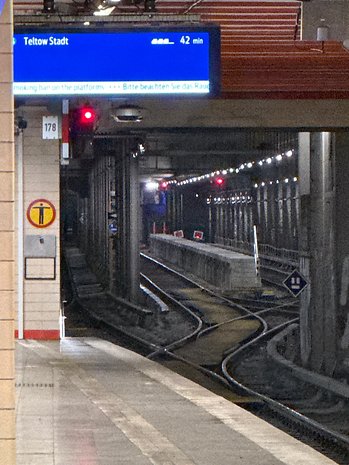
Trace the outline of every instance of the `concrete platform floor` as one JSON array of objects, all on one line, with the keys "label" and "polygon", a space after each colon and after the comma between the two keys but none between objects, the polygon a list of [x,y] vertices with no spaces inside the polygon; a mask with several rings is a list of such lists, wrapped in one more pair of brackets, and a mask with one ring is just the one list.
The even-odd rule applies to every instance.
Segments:
[{"label": "concrete platform floor", "polygon": [[331,460],[233,404],[154,362],[125,349],[95,338],[67,338],[60,342],[17,341],[17,465],[236,465],[335,465]]}]

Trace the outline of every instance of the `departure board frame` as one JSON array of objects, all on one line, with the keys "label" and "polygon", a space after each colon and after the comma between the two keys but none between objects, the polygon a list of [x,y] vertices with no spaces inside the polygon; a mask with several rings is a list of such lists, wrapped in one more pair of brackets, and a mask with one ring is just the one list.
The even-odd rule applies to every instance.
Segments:
[{"label": "departure board frame", "polygon": [[83,28],[16,28],[14,36],[14,93],[15,97],[64,96],[149,96],[188,96],[214,97],[220,94],[220,28],[216,25],[199,23],[164,26],[145,26],[100,28],[96,27]]}]

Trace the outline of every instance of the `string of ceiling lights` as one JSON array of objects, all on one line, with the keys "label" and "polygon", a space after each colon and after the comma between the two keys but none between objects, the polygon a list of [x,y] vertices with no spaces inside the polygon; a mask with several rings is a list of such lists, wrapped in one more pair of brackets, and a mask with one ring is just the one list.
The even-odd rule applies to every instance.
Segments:
[{"label": "string of ceiling lights", "polygon": [[[189,184],[194,183],[200,182],[211,178],[215,178],[219,176],[224,176],[233,174],[237,174],[244,170],[248,170],[253,168],[257,166],[261,167],[266,166],[271,166],[273,162],[279,163],[285,160],[290,158],[295,155],[295,149],[291,149],[285,152],[259,160],[251,161],[243,163],[237,167],[232,167],[221,170],[218,170],[198,176],[196,176],[180,181],[174,179],[166,182],[167,185],[184,186]],[[254,187],[264,186],[270,184],[283,182],[287,183],[292,180],[295,182],[299,179],[295,177],[291,178],[286,178],[281,180],[262,182],[259,184],[255,184]]]},{"label": "string of ceiling lights", "polygon": [[[242,203],[251,203],[253,199],[251,195],[247,192],[243,193],[226,195],[222,191],[222,195],[218,196],[211,196],[206,198],[207,205],[214,204],[214,205],[227,203],[231,204]],[[270,185],[286,184],[297,183],[298,181],[298,177],[279,179],[272,181],[272,180],[267,182],[255,183],[253,187],[256,188],[264,187]],[[289,200],[285,198],[281,200]]]},{"label": "string of ceiling lights", "polygon": [[211,196],[206,198],[206,202],[208,205],[212,204],[216,205],[219,204],[223,204],[227,203],[231,204],[240,203],[251,203],[253,199],[251,195],[248,195],[250,194],[246,192],[244,193],[240,192],[239,195],[231,195],[226,197],[224,196],[215,197]]},{"label": "string of ceiling lights", "polygon": [[[248,204],[253,202],[253,198],[249,192],[240,192],[239,194],[231,195],[226,195],[225,196],[223,192],[221,196],[210,196],[206,198],[206,203],[209,205],[214,204],[212,205],[229,204]],[[297,182],[299,178],[295,177],[290,179],[278,180],[274,182],[262,183],[258,185],[256,184],[253,186],[256,188],[261,186],[263,187],[269,184],[281,184],[282,182],[286,183]],[[295,197],[291,195],[290,197],[283,197],[280,201],[286,201]]]},{"label": "string of ceiling lights", "polygon": [[284,183],[286,184],[292,182],[298,182],[298,178],[296,175],[295,177],[279,179],[275,180],[271,180],[266,182],[262,181],[261,183],[255,183],[254,186],[256,188],[260,187],[264,187],[268,185],[279,184]]}]

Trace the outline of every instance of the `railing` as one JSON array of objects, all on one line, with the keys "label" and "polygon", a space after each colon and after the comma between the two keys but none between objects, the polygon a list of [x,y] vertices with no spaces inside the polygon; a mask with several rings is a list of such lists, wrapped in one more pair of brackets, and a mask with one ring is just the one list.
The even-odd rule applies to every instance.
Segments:
[{"label": "railing", "polygon": [[[299,251],[283,248],[278,248],[269,244],[264,244],[258,243],[259,258],[262,260],[269,260],[278,262],[281,264],[283,263],[294,267],[298,266],[299,260]],[[215,243],[223,246],[228,247],[239,252],[245,253],[250,255],[254,255],[254,243],[247,241],[241,241],[231,238],[216,236]]]},{"label": "railing", "polygon": [[226,246],[230,248],[239,252],[242,252],[251,255],[253,255],[253,243],[248,241],[240,241],[233,238],[222,237],[220,236],[216,236],[215,239],[215,243],[221,245]]}]

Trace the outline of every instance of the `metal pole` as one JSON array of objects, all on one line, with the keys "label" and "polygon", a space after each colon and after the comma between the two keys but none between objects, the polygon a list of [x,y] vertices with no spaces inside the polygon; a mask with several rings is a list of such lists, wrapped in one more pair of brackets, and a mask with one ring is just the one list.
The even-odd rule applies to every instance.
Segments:
[{"label": "metal pole", "polygon": [[254,246],[254,257],[256,273],[257,277],[260,275],[260,269],[259,254],[258,245],[257,232],[257,228],[255,224],[253,227]]},{"label": "metal pole", "polygon": [[121,279],[121,288],[122,296],[126,298],[130,298],[130,290],[128,286],[130,276],[129,269],[129,249],[130,251],[129,242],[129,209],[128,207],[130,202],[129,195],[129,171],[128,148],[127,141],[124,140],[122,144],[122,178],[121,176],[122,190],[121,206],[122,214],[122,224],[121,247],[121,257],[122,261],[121,266],[121,270],[122,274]]}]

